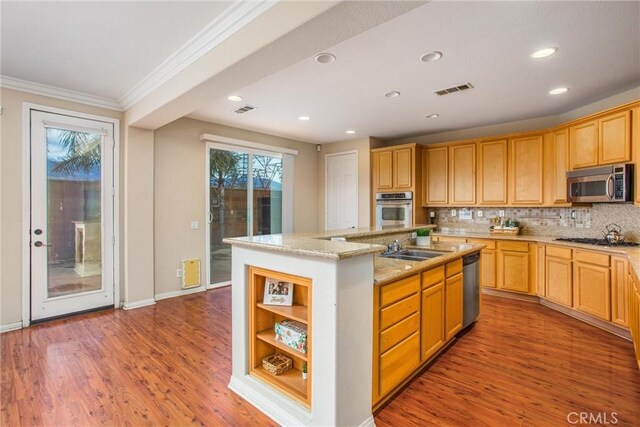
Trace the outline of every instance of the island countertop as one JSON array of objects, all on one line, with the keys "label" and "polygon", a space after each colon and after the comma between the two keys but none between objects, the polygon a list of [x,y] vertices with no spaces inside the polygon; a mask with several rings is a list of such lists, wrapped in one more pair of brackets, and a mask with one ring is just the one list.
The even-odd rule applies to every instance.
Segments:
[{"label": "island countertop", "polygon": [[376,254],[385,251],[386,247],[382,245],[330,240],[334,238],[354,238],[410,232],[422,228],[435,228],[435,225],[417,225],[412,227],[378,229],[374,227],[342,230],[335,230],[320,232],[280,234],[227,238],[223,240],[224,243],[253,248],[258,248],[300,255],[334,259],[342,259],[370,254]]}]

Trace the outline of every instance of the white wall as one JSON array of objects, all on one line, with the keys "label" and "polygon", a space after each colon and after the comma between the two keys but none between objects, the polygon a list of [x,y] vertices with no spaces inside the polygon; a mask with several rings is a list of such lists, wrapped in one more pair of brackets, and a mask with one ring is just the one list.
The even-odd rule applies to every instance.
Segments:
[{"label": "white wall", "polygon": [[[295,176],[294,181],[294,232],[316,231],[318,227],[317,168],[318,154],[314,145],[302,142],[186,118],[182,118],[155,130],[154,161],[154,236],[155,291],[156,295],[180,290],[180,280],[175,273],[183,258],[197,258],[201,260],[201,283],[206,283],[205,272],[205,211],[205,188],[206,183],[205,158],[205,144],[199,140],[201,134],[207,133],[298,150],[299,154],[294,161]],[[190,223],[196,219],[200,226],[199,230],[190,230]]]}]

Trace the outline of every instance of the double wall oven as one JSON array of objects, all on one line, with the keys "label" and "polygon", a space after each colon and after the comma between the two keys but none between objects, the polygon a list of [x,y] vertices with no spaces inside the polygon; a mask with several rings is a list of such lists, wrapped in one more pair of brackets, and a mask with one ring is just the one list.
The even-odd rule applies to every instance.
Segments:
[{"label": "double wall oven", "polygon": [[409,227],[412,225],[413,207],[413,192],[391,192],[389,193],[376,193],[376,228],[380,229],[388,227]]}]

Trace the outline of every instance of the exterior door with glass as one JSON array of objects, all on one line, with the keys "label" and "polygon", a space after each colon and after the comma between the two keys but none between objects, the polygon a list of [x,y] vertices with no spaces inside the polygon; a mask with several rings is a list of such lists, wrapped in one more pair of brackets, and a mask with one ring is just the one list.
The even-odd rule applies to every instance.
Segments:
[{"label": "exterior door with glass", "polygon": [[30,110],[30,173],[31,177],[30,210],[31,321],[34,321],[97,308],[114,305],[114,164],[114,125],[111,123],[34,110]]}]

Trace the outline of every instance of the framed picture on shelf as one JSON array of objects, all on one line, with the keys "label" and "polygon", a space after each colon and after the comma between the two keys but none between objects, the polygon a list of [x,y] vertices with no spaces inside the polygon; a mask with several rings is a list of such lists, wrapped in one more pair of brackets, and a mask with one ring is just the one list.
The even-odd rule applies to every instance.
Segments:
[{"label": "framed picture on shelf", "polygon": [[277,279],[266,278],[264,292],[263,303],[267,305],[271,305],[292,306],[294,286],[291,282],[278,281]]}]

